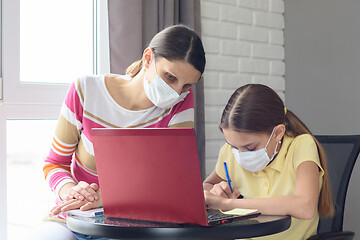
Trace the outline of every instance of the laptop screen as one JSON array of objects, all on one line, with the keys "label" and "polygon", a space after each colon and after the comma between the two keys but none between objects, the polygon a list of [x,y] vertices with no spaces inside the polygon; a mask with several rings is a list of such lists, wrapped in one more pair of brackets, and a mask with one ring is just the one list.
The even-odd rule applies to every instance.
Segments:
[{"label": "laptop screen", "polygon": [[110,217],[153,221],[207,225],[207,221],[200,170],[197,152],[196,141],[194,129],[166,128],[153,129],[148,128],[126,129],[118,128],[114,129],[103,128],[91,130],[92,138],[105,216]]}]

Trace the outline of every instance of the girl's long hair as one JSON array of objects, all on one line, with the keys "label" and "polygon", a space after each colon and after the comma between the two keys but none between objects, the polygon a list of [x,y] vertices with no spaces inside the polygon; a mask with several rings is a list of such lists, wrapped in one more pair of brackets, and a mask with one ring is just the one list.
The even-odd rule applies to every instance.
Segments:
[{"label": "girl's long hair", "polygon": [[[192,66],[203,74],[206,62],[205,57],[205,53],[202,42],[200,38],[193,30],[188,27],[184,25],[175,25],[166,28],[155,35],[152,39],[148,47],[152,49],[156,58],[158,57],[162,57],[170,61],[178,60],[182,60],[192,65]],[[134,77],[139,73],[143,66],[142,60],[138,60],[130,65],[126,70],[126,74],[128,74]]]},{"label": "girl's long hair", "polygon": [[291,111],[285,108],[283,102],[276,92],[267,86],[259,84],[249,84],[239,88],[233,93],[224,110],[221,118],[220,129],[230,129],[235,131],[264,132],[270,134],[274,127],[280,124],[284,124],[286,128],[286,135],[294,137],[304,134],[308,134],[312,136],[317,146],[321,165],[324,171],[323,182],[318,205],[319,213],[321,217],[332,216],[334,213],[334,209],[331,194],[330,182],[327,168],[326,155],[324,149],[304,123]]}]

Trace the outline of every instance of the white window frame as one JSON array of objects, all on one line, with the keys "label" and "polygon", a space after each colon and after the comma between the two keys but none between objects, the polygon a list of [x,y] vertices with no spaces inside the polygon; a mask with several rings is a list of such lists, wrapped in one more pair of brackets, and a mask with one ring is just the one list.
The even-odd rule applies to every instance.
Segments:
[{"label": "white window frame", "polygon": [[[0,7],[2,19],[1,26],[1,63],[0,74],[2,74],[2,81],[0,80],[0,239],[7,239],[7,183],[6,136],[6,124],[7,120],[16,119],[57,119],[59,115],[60,109],[66,94],[69,88],[69,84],[53,84],[31,83],[20,82],[20,0],[0,0]],[[95,42],[94,47],[97,58],[95,74],[104,74],[110,72],[108,35],[107,1],[99,0],[94,0],[94,30],[98,36]],[[24,187],[27,187],[25,183],[18,182]]]}]

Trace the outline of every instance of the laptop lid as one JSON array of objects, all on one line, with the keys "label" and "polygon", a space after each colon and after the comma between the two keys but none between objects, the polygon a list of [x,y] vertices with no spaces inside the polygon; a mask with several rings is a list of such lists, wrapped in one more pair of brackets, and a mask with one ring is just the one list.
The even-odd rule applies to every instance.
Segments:
[{"label": "laptop lid", "polygon": [[154,129],[146,128],[128,129],[118,128],[114,129],[104,128],[91,130],[92,138],[105,216],[109,217],[152,221],[208,225],[205,207],[195,135],[194,129],[184,129],[164,128]]}]

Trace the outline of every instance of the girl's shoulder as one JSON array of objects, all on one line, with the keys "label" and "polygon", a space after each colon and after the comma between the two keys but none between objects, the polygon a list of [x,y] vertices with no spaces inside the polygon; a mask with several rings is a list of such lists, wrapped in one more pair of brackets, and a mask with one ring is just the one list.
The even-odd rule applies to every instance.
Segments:
[{"label": "girl's shoulder", "polygon": [[232,152],[232,147],[226,142],[225,142],[220,149],[220,154],[225,155],[231,155],[231,157],[233,153]]},{"label": "girl's shoulder", "polygon": [[308,134],[303,134],[299,135],[294,137],[294,136],[285,135],[283,140],[283,144],[282,148],[284,152],[285,153],[282,154],[287,155],[287,153],[291,153],[290,155],[294,154],[295,153],[307,152],[310,150],[316,150],[317,152],[317,148],[316,143],[312,135]]},{"label": "girl's shoulder", "polygon": [[288,150],[289,156],[293,157],[293,165],[294,165],[296,169],[298,165],[305,161],[313,161],[320,166],[319,155],[317,145],[312,135],[308,134],[301,134],[303,135],[296,136],[293,140]]},{"label": "girl's shoulder", "polygon": [[300,144],[315,144],[315,141],[312,135],[308,134],[302,134],[300,135],[299,135],[293,138],[292,143],[293,144],[297,145]]}]

